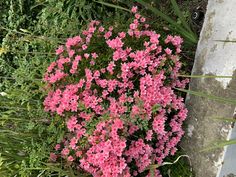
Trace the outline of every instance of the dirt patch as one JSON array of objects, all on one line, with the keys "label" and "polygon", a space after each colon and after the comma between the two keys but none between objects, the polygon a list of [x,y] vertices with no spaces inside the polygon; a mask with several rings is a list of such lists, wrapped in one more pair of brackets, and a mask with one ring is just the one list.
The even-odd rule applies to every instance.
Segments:
[{"label": "dirt patch", "polygon": [[[191,1],[191,4],[189,5],[191,14],[191,21],[192,27],[196,32],[199,35],[201,31],[203,25],[205,13],[206,13],[207,5],[208,1],[206,0],[194,0],[196,1]],[[200,18],[197,18],[196,20],[193,18],[195,13],[200,13]]]}]

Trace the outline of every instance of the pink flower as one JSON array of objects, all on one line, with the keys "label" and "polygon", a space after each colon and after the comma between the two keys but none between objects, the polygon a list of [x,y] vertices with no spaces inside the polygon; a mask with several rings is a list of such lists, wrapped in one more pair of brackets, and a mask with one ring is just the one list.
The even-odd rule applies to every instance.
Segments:
[{"label": "pink flower", "polygon": [[71,116],[71,117],[67,122],[67,127],[69,130],[70,131],[74,131],[77,123],[77,118],[75,116]]},{"label": "pink flower", "polygon": [[168,48],[166,48],[165,51],[167,55],[170,55],[172,52],[173,51]]},{"label": "pink flower", "polygon": [[135,14],[135,18],[138,19],[142,16],[139,14]]},{"label": "pink flower", "polygon": [[50,153],[50,160],[54,162],[56,162],[57,158],[57,155],[54,153]]},{"label": "pink flower", "polygon": [[87,60],[88,59],[90,55],[91,54],[85,53],[84,56]]},{"label": "pink flower", "polygon": [[142,17],[141,16],[140,22],[144,23],[146,20],[146,18]]},{"label": "pink flower", "polygon": [[53,148],[57,151],[61,148],[60,144],[56,144],[55,148]]},{"label": "pink flower", "polygon": [[94,75],[93,75],[95,79],[98,79],[100,77],[100,73],[97,69],[94,73]]},{"label": "pink flower", "polygon": [[114,49],[118,49],[122,47],[124,43],[122,42],[121,38],[117,37],[114,39],[110,40],[110,39],[106,41],[106,42],[110,48]]},{"label": "pink flower", "polygon": [[176,51],[177,54],[181,53],[182,50],[179,48],[177,48]]},{"label": "pink flower", "polygon": [[128,132],[131,136],[135,131],[139,130],[138,126],[134,125],[131,125]]},{"label": "pink flower", "polygon": [[172,41],[173,37],[174,36],[168,35],[166,39],[165,38],[165,42],[166,44]]},{"label": "pink flower", "polygon": [[[123,121],[119,119],[115,119],[114,122],[114,126],[118,129],[122,129],[123,127]],[[125,144],[124,146],[126,146]]]},{"label": "pink flower", "polygon": [[105,99],[109,93],[107,90],[103,90],[102,93],[102,97]]},{"label": "pink flower", "polygon": [[76,157],[81,157],[82,153],[82,151],[77,151],[76,153]]},{"label": "pink flower", "polygon": [[83,50],[86,50],[87,49],[87,45],[83,44],[82,47]]},{"label": "pink flower", "polygon": [[112,74],[113,74],[114,67],[116,66],[114,62],[110,62],[107,68],[107,69],[111,75]]},{"label": "pink flower", "polygon": [[110,26],[109,29],[109,31],[112,31],[113,30],[113,26]]},{"label": "pink flower", "polygon": [[75,38],[68,38],[66,42],[66,46],[68,50],[69,49],[73,46],[74,46],[79,42],[77,37],[73,37]]},{"label": "pink flower", "polygon": [[137,176],[138,174],[139,173],[135,170],[133,173],[133,176]]},{"label": "pink flower", "polygon": [[72,56],[76,53],[75,52],[74,50],[70,50],[69,53],[69,57],[74,57]]},{"label": "pink flower", "polygon": [[129,36],[133,36],[134,34],[133,30],[129,29],[128,32]]},{"label": "pink flower", "polygon": [[137,106],[135,104],[132,108],[132,115],[134,116],[139,114],[140,110],[141,109]]},{"label": "pink flower", "polygon": [[80,79],[78,84],[78,88],[82,88],[85,82],[85,80],[84,79]]},{"label": "pink flower", "polygon": [[104,39],[109,39],[111,37],[112,33],[113,32],[109,31],[107,32],[106,32],[104,36],[106,38]]},{"label": "pink flower", "polygon": [[90,33],[86,30],[85,30],[81,33],[86,36]]},{"label": "pink flower", "polygon": [[67,156],[69,153],[69,149],[68,148],[64,148],[61,153],[63,157],[64,156]]},{"label": "pink flower", "polygon": [[99,28],[99,32],[103,32],[104,30],[104,29],[101,25]]},{"label": "pink flower", "polygon": [[82,57],[79,55],[78,54],[75,58],[76,61],[81,61]]},{"label": "pink flower", "polygon": [[175,46],[180,46],[182,44],[183,40],[180,36],[174,36],[171,40],[172,44]]},{"label": "pink flower", "polygon": [[164,116],[163,118],[160,114],[160,116],[155,117],[153,123],[153,129],[158,135],[161,134],[159,135],[164,135],[166,133],[165,128],[165,120],[166,120]]},{"label": "pink flower", "polygon": [[131,10],[132,13],[136,13],[138,9],[138,7],[137,6],[133,6]]},{"label": "pink flower", "polygon": [[153,131],[152,130],[148,130],[147,133],[146,138],[144,138],[148,141],[151,141],[152,139]]},{"label": "pink flower", "polygon": [[103,68],[99,71],[101,71],[101,73],[105,73],[106,72],[105,68]]},{"label": "pink flower", "polygon": [[94,33],[96,29],[97,28],[91,27],[88,29],[89,34],[90,33]]},{"label": "pink flower", "polygon": [[130,29],[135,30],[137,27],[137,25],[133,23],[131,24],[130,25]]},{"label": "pink flower", "polygon": [[93,65],[91,66],[95,65],[95,61],[93,60],[91,60],[90,63],[90,65]]},{"label": "pink flower", "polygon": [[159,34],[152,34],[150,40],[151,43],[155,44],[159,44],[159,40],[158,40],[160,36]]},{"label": "pink flower", "polygon": [[73,70],[77,70],[78,64],[79,63],[78,60],[74,60],[72,64],[72,68]]},{"label": "pink flower", "polygon": [[93,52],[95,53],[90,54],[92,55],[92,58],[96,59],[98,57],[97,53]]},{"label": "pink flower", "polygon": [[74,137],[70,140],[70,145],[69,145],[71,149],[76,149],[76,145],[78,141],[78,139]]},{"label": "pink flower", "polygon": [[52,62],[49,67],[48,66],[47,72],[52,72],[54,68],[57,64],[56,62]]},{"label": "pink flower", "polygon": [[121,39],[125,38],[126,34],[125,32],[121,32],[120,31],[119,36]]},{"label": "pink flower", "polygon": [[60,54],[64,51],[64,47],[61,45],[61,47],[60,45],[56,51],[56,54],[59,55]]},{"label": "pink flower", "polygon": [[74,161],[74,158],[71,156],[70,156],[66,159],[70,162]]}]

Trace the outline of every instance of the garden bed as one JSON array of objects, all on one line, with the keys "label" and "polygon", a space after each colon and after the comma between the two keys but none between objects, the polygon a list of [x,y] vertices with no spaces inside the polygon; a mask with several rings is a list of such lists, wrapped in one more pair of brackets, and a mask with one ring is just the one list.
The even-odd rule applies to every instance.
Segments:
[{"label": "garden bed", "polygon": [[[0,40],[2,44],[0,51],[1,130],[0,163],[0,174],[7,176],[87,176],[91,174],[98,176],[106,175],[115,176],[147,176],[193,176],[191,165],[186,161],[183,150],[177,145],[183,134],[182,123],[186,116],[186,110],[184,104],[185,93],[177,91],[176,88],[184,88],[187,83],[187,79],[177,76],[191,73],[198,35],[204,18],[197,19],[190,25],[191,13],[198,10],[205,14],[205,1],[200,3],[196,1],[187,3],[183,1],[178,1],[180,8],[184,13],[180,13],[175,1],[159,3],[149,6],[141,1],[134,2],[106,2],[100,3],[92,1],[45,1],[41,2],[25,1],[18,3],[10,1],[2,2],[1,7],[5,7],[1,13],[2,20],[0,29],[1,33]],[[94,21],[88,26],[91,19],[97,19],[101,21]],[[168,18],[160,14],[159,8]],[[173,165],[163,165],[170,161]]]}]

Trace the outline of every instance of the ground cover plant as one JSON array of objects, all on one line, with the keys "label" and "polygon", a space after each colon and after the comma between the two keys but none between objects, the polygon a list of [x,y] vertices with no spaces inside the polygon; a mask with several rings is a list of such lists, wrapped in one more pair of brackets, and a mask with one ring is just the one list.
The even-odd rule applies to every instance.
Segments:
[{"label": "ground cover plant", "polygon": [[[132,7],[135,18],[130,24],[128,31],[120,31],[111,26],[106,30],[98,21],[92,21],[89,25],[88,29],[83,31],[82,34],[68,39],[65,46],[60,45],[56,51],[58,56],[56,61],[52,62],[48,68],[44,78],[47,82],[49,92],[44,102],[45,110],[61,116],[66,121],[67,131],[62,142],[55,146],[56,152],[50,155],[52,162],[62,158],[76,168],[85,170],[94,176],[150,176],[149,166],[156,163],[161,165],[166,156],[175,154],[177,145],[183,135],[182,124],[186,117],[187,111],[183,102],[183,98],[176,95],[173,88],[178,87],[183,88],[188,81],[187,79],[180,81],[177,76],[181,66],[178,55],[181,51],[182,37],[169,35],[163,39],[145,23],[146,19],[137,12],[137,6]],[[160,176],[159,172],[155,170],[153,174]]]},{"label": "ground cover plant", "polygon": [[[57,58],[54,50],[59,45],[63,45],[66,39],[77,35],[83,30],[90,19],[101,19],[104,23],[104,29],[109,30],[110,24],[114,26],[112,31],[113,37],[123,30],[127,30],[127,26],[130,21],[130,13],[122,11],[113,7],[108,7],[93,1],[58,1],[46,0],[44,1],[6,1],[2,2],[1,7],[5,7],[1,12],[1,19],[0,35],[2,46],[0,52],[0,75],[1,83],[0,87],[1,95],[1,121],[1,142],[0,146],[1,158],[0,157],[1,165],[0,174],[3,176],[64,176],[87,176],[82,171],[75,168],[79,158],[74,163],[68,162],[59,156],[60,151],[54,152],[53,150],[56,142],[64,146],[62,142],[63,137],[69,138],[73,133],[68,131],[67,127],[68,112],[63,118],[58,115],[44,112],[43,100],[47,94],[48,90],[54,89],[58,86],[56,82],[52,88],[47,88],[45,83],[41,80],[48,65]],[[97,49],[101,47],[107,55],[99,55],[102,60],[94,60],[95,65],[83,59],[83,67],[90,66],[92,67],[91,71],[98,70],[105,67],[112,58],[113,51],[107,47],[107,42],[99,40],[101,46],[93,47],[88,47],[88,53],[94,50],[98,54],[103,52]],[[136,134],[146,141],[144,136],[147,129],[153,126],[140,119],[133,121],[129,123],[136,125],[139,129],[133,135],[135,138]],[[144,50],[143,42],[149,38],[148,36],[137,39],[137,42],[129,40],[130,36],[127,34],[124,40],[125,46],[129,46],[137,50]],[[176,163],[173,167],[171,174],[175,176],[190,176],[188,165],[184,164],[183,168]],[[160,44],[170,48],[175,55],[175,47],[170,43],[166,45],[164,39],[165,33],[171,33],[167,31],[158,30],[157,34],[161,33]],[[100,75],[107,79],[115,79],[115,75],[120,71],[121,63],[116,63],[113,75],[109,76],[108,72]],[[167,71],[169,66],[173,68],[174,64],[169,57],[163,65],[163,70]],[[177,78],[173,78],[168,81],[169,74],[163,74],[166,78],[162,81],[164,85],[174,83]],[[149,17],[146,21],[151,26],[159,29],[163,28],[162,24],[156,25]],[[92,133],[96,127],[98,117],[95,122],[88,122],[91,124],[86,125]],[[53,163],[49,160],[50,152],[55,153],[59,161]],[[175,161],[181,154],[178,152],[175,156],[164,158],[168,161]],[[172,167],[168,168],[160,167],[163,176],[170,176],[167,172]],[[121,139],[130,138],[122,134],[126,131],[119,128],[118,133]],[[154,116],[160,108],[164,109],[159,105],[155,105],[151,112]],[[131,79],[136,87],[141,78]],[[68,83],[77,83],[72,76]],[[103,105],[109,105],[109,99],[100,104]],[[129,8],[134,2],[126,2]],[[106,121],[106,114],[100,117]],[[85,73],[81,72],[78,76],[83,77]],[[130,98],[134,91],[131,91],[128,96]],[[112,95],[116,99],[118,98],[114,95],[118,92],[114,92]],[[127,126],[127,122],[123,122],[123,126]],[[150,171],[145,169],[144,175]],[[85,106],[82,103],[80,110]],[[134,167],[136,162],[131,162]],[[165,122],[170,123],[169,118]],[[144,126],[143,131],[139,128]],[[168,131],[172,128],[167,126]],[[140,27],[145,30],[142,24]],[[143,14],[145,9],[141,9]],[[126,107],[131,108],[131,104]],[[132,146],[129,143],[127,147]],[[165,64],[169,64],[168,68]],[[89,115],[91,110],[84,110],[89,111]],[[64,53],[66,56],[66,49]],[[140,100],[140,107],[142,103]]]}]

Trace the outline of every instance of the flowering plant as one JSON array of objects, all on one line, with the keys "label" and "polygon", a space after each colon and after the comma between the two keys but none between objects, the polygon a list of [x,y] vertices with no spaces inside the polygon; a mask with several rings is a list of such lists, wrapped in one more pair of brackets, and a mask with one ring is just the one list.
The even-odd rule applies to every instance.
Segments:
[{"label": "flowering plant", "polygon": [[[184,133],[181,127],[187,112],[182,98],[176,95],[173,89],[175,87],[185,87],[188,80],[180,81],[177,77],[181,65],[178,55],[181,51],[182,37],[169,35],[164,39],[155,31],[151,30],[145,19],[137,11],[137,7],[133,7],[132,12],[135,17],[128,30],[116,33],[113,26],[106,30],[98,21],[92,21],[82,34],[68,39],[65,46],[59,46],[56,51],[57,60],[48,67],[44,79],[48,84],[49,92],[44,102],[45,110],[52,113],[60,115],[66,121],[67,133],[63,141],[55,146],[55,152],[51,153],[50,158],[53,162],[60,158],[65,159],[68,163],[86,171],[94,176],[119,177],[124,177],[141,175],[150,176],[149,168],[150,164],[162,164],[165,157],[176,152],[176,146]],[[162,176],[157,169],[154,176]]]}]

